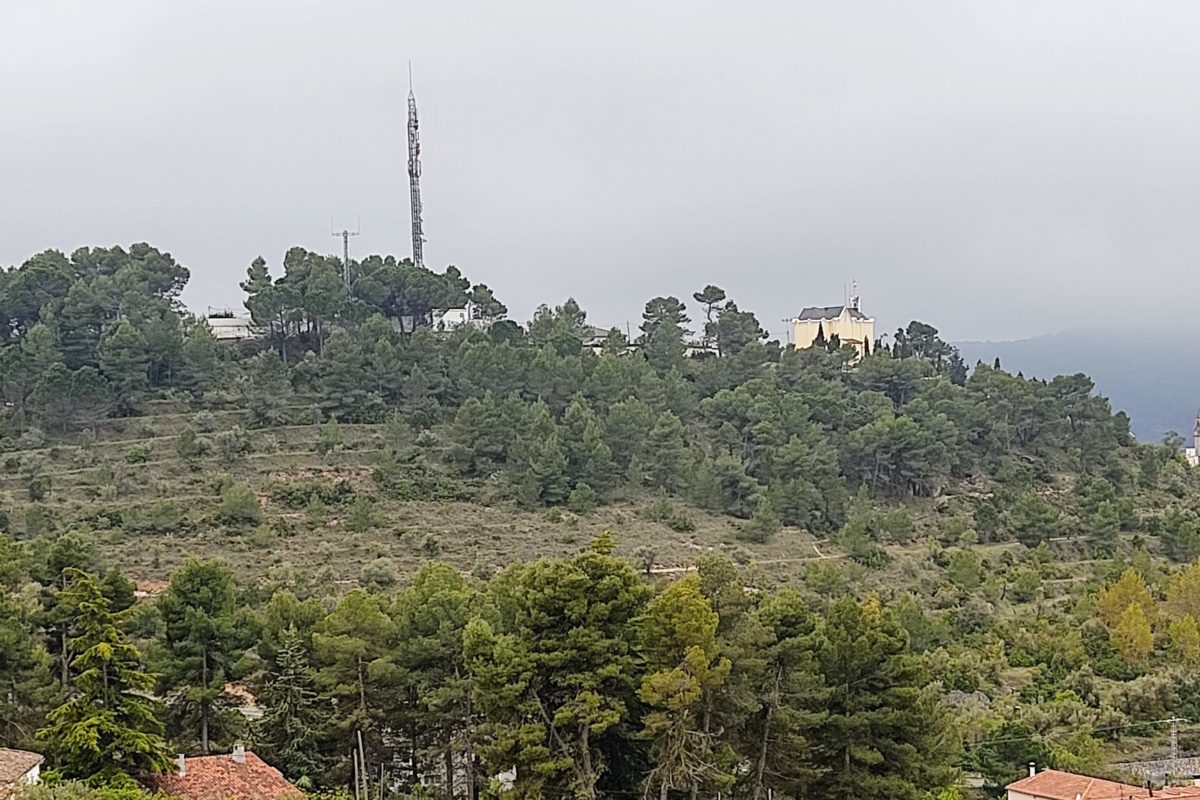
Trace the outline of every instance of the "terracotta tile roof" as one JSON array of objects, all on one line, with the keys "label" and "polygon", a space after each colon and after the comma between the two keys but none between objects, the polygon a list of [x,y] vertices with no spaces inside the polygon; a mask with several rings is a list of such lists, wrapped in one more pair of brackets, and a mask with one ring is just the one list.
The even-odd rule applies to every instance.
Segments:
[{"label": "terracotta tile roof", "polygon": [[43,755],[27,751],[0,748],[0,798],[7,797],[11,792],[12,787],[28,773],[43,762]]},{"label": "terracotta tile roof", "polygon": [[302,798],[303,794],[298,788],[285,779],[279,771],[267,764],[251,751],[245,751],[244,763],[237,763],[230,754],[184,758],[184,775],[174,769],[170,772],[142,778],[148,788],[182,800],[276,800],[280,798]]},{"label": "terracotta tile roof", "polygon": [[1172,799],[1193,798],[1200,800],[1200,787],[1165,787],[1153,790],[1152,796],[1146,788],[1087,776],[1047,769],[1032,776],[1024,778],[1005,787],[1011,792],[1017,792],[1048,800],[1135,800],[1147,800],[1151,797]]}]

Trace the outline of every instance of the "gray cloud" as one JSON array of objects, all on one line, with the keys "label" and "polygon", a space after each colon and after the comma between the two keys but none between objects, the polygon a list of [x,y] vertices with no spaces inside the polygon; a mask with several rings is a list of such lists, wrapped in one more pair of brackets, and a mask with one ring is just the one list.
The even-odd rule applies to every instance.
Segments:
[{"label": "gray cloud", "polygon": [[0,40],[0,184],[0,264],[16,264],[38,249],[147,240],[172,251],[194,274],[185,298],[194,308],[240,302],[237,281],[257,253],[275,264],[291,244],[335,252],[328,221],[363,221],[355,252],[408,252],[404,130],[405,61],[413,59],[423,120],[427,263],[456,263],[472,278],[490,283],[521,319],[538,303],[576,295],[597,324],[636,320],[642,300],[657,293],[682,295],[715,281],[779,333],[779,320],[804,305],[840,302],[844,281],[858,277],[866,306],[888,328],[913,317],[930,320],[952,338],[1014,337],[1113,319],[1132,332],[1147,313],[1190,314],[1200,290],[1194,255],[1200,248],[1200,111],[1195,86],[1200,73],[1200,6],[1185,2],[827,3],[605,2],[208,2],[4,3]]}]

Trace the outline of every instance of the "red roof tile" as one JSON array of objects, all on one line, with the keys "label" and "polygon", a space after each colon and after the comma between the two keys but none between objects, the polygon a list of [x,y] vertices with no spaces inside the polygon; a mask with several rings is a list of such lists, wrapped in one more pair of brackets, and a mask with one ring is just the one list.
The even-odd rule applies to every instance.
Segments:
[{"label": "red roof tile", "polygon": [[1047,769],[1032,776],[1024,778],[1005,787],[1010,791],[1050,800],[1147,800],[1151,797],[1178,800],[1193,798],[1200,800],[1200,787],[1165,787],[1153,790],[1152,796],[1145,788],[1087,776]]},{"label": "red roof tile", "polygon": [[151,789],[182,800],[277,800],[281,798],[302,798],[303,794],[298,788],[285,779],[279,771],[267,764],[252,752],[246,750],[244,763],[236,763],[231,755],[217,755],[185,758],[185,775],[180,775],[177,770],[157,775],[146,776],[142,781]]}]

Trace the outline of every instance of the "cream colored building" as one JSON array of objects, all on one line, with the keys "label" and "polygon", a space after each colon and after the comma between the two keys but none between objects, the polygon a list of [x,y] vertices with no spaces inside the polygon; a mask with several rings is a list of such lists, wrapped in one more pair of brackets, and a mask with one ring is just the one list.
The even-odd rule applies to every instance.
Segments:
[{"label": "cream colored building", "polygon": [[797,317],[790,320],[792,328],[792,343],[798,350],[810,347],[821,335],[827,341],[835,334],[843,345],[850,344],[858,350],[860,357],[875,344],[874,319],[861,312],[859,295],[851,295],[850,304],[843,306],[817,307],[805,307]]}]

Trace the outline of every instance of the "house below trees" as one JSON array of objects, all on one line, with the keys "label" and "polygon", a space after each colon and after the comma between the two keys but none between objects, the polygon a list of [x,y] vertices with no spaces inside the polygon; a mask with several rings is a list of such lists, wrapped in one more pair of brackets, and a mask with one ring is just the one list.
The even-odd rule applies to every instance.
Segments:
[{"label": "house below trees", "polygon": [[1008,800],[1149,800],[1153,798],[1166,798],[1170,800],[1200,800],[1200,786],[1166,786],[1158,788],[1141,787],[1084,775],[1050,769],[1038,772],[1031,763],[1029,776],[1006,786]]},{"label": "house below trees", "polygon": [[0,748],[0,800],[6,800],[23,787],[36,784],[40,776],[40,769],[44,759],[40,754],[27,751],[4,748]]},{"label": "house below trees", "polygon": [[194,757],[178,756],[173,769],[166,773],[145,776],[141,781],[151,790],[181,800],[303,800],[303,792],[255,754],[238,745],[231,754]]}]

